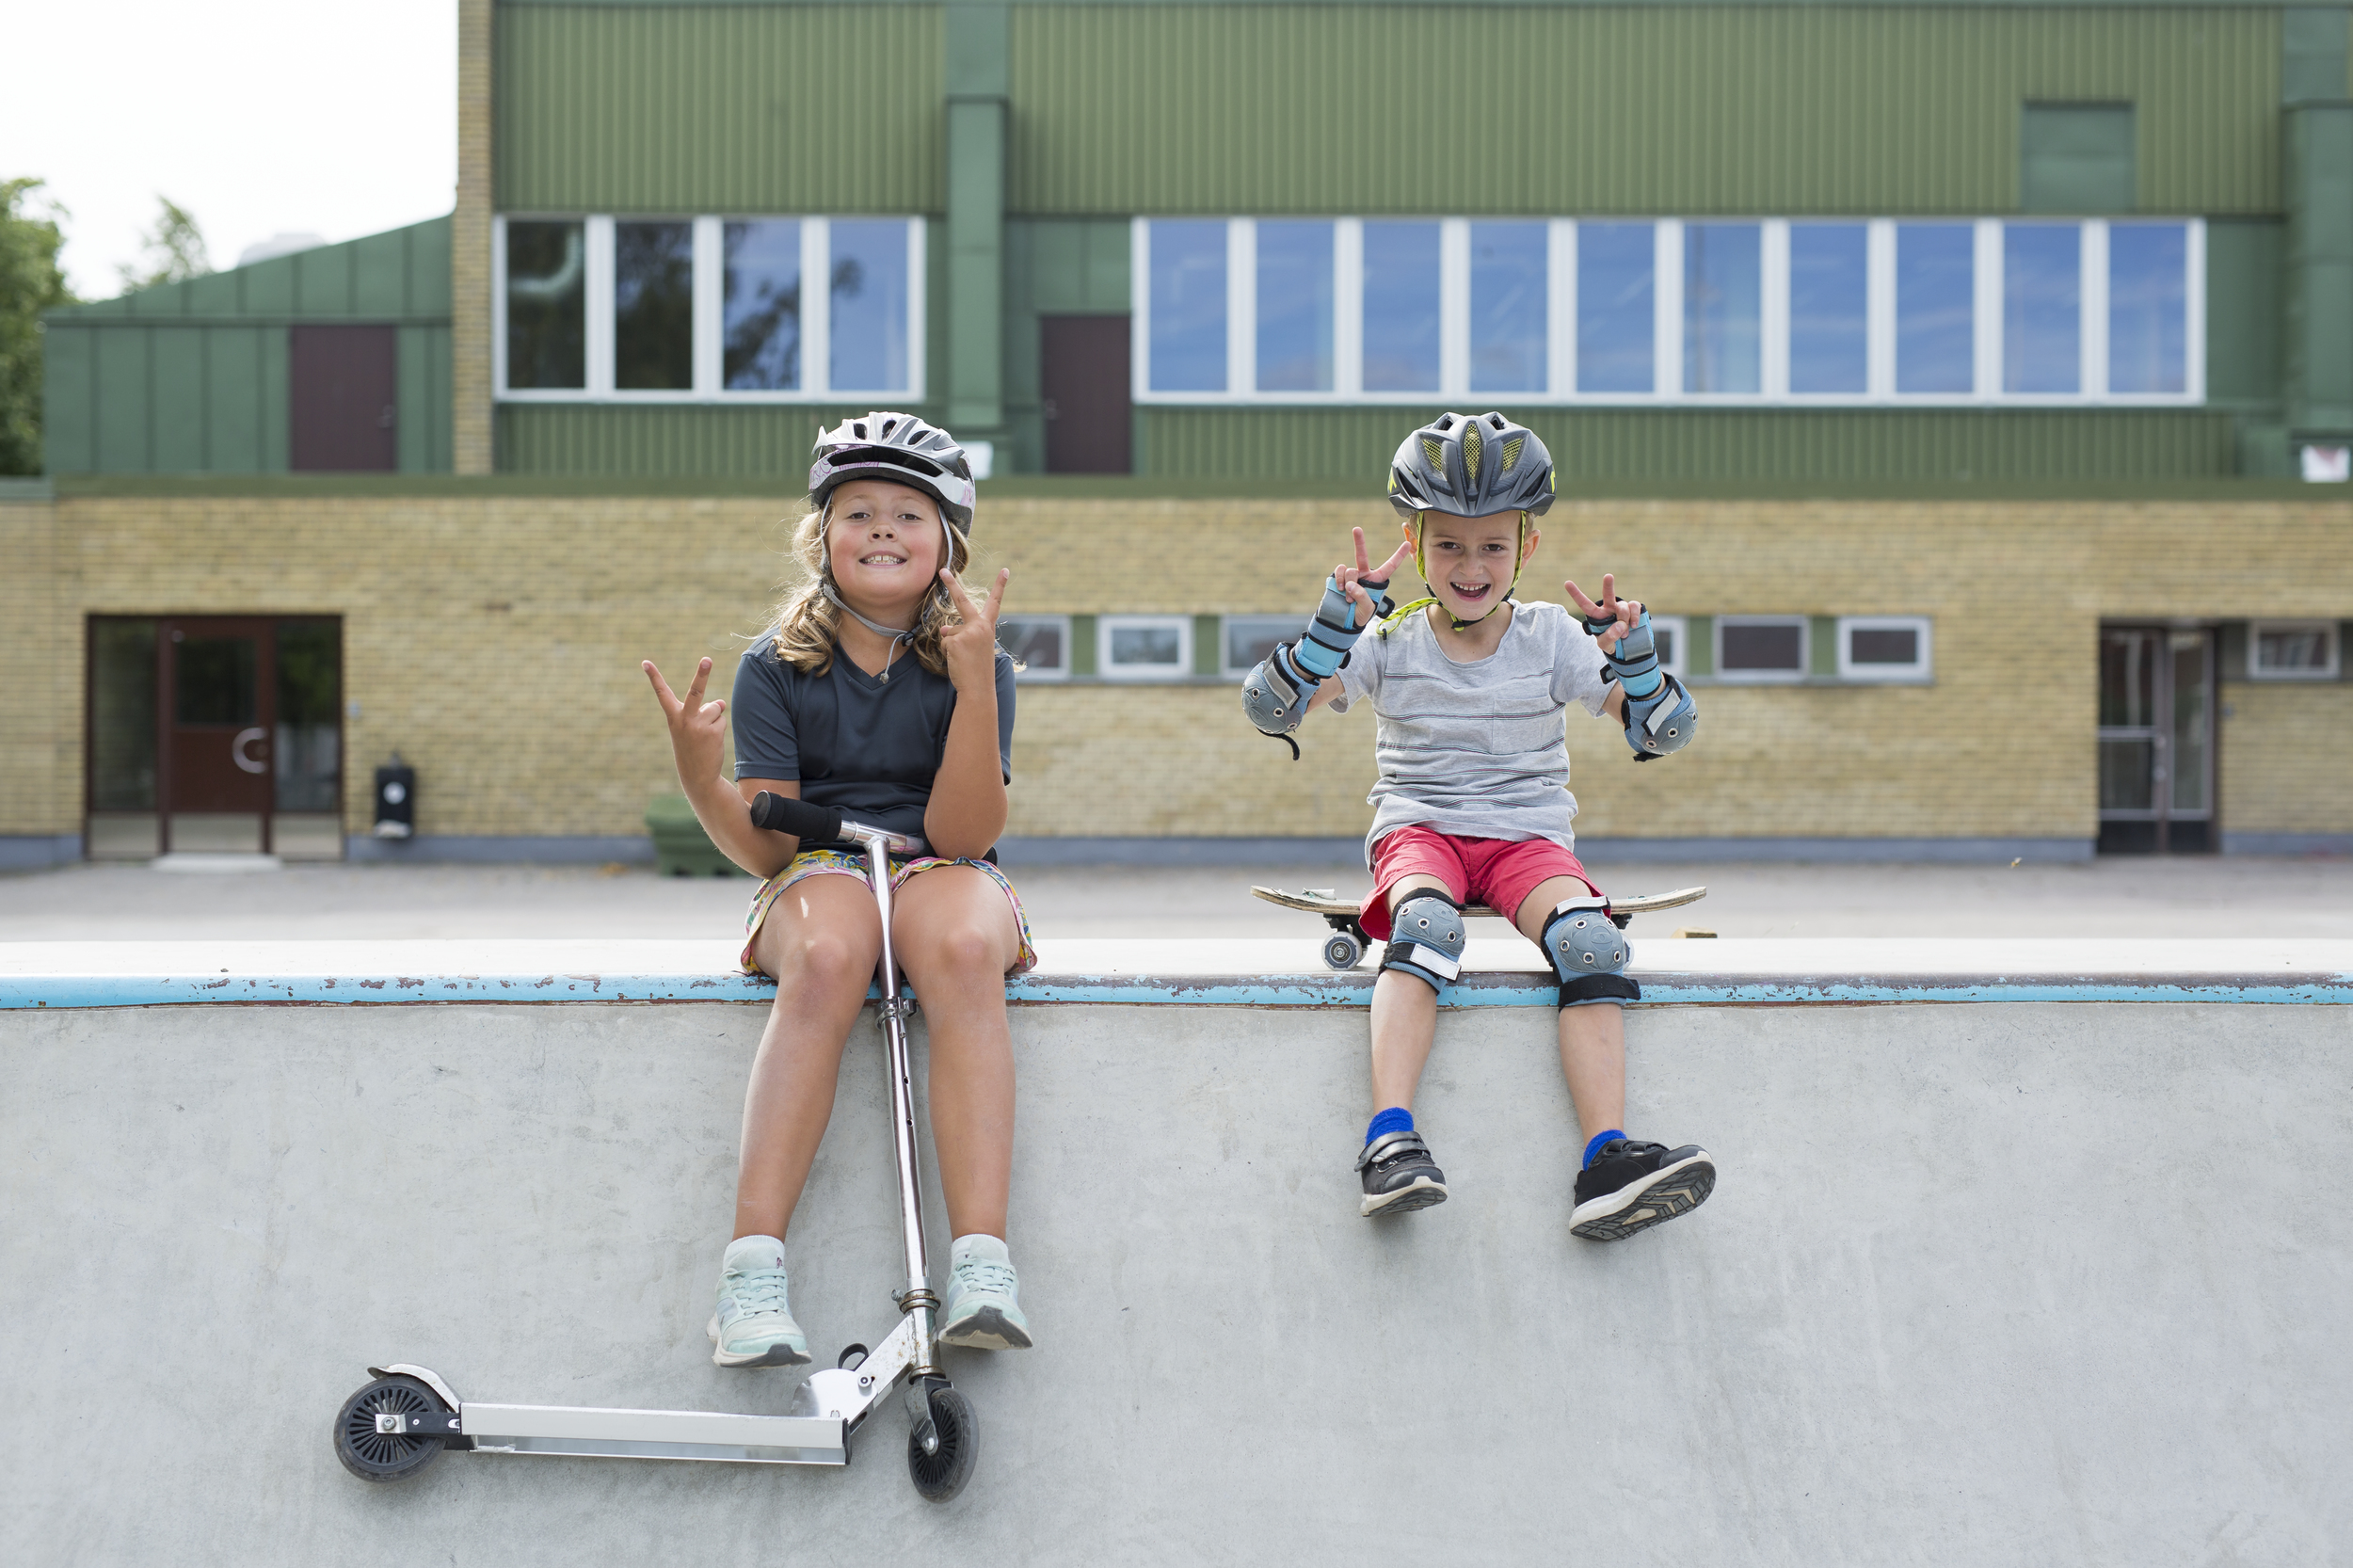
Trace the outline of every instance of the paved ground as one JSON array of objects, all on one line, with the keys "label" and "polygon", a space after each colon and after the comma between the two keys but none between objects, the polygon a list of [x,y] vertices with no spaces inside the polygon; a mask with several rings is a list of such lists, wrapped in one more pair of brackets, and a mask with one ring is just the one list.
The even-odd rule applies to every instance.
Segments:
[{"label": "paved ground", "polygon": [[[2353,859],[2232,858],[2115,859],[2073,866],[1721,864],[1595,867],[1608,888],[1627,893],[1707,884],[1704,904],[1637,920],[1633,934],[1665,936],[1679,925],[1705,927],[1726,937],[1840,936],[2251,936],[2353,937]],[[750,886],[745,879],[663,879],[643,869],[318,865],[244,874],[166,874],[142,866],[80,866],[0,879],[0,941],[72,939],[469,937],[684,937],[721,935],[738,927]],[[1333,867],[1014,869],[1037,933],[1068,937],[1306,936],[1314,922],[1249,899],[1252,882],[1363,890],[1369,878]]]}]

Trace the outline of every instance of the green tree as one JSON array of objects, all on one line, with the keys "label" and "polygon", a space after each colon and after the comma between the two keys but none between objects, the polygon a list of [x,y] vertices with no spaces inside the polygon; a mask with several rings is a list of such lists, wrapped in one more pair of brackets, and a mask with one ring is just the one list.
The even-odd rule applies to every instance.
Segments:
[{"label": "green tree", "polygon": [[59,221],[69,216],[54,200],[38,195],[43,182],[33,178],[0,179],[0,475],[28,475],[41,472],[42,352],[40,312],[73,301],[57,260],[63,238]]},{"label": "green tree", "polygon": [[166,197],[158,196],[160,211],[153,228],[142,237],[142,253],[136,263],[118,264],[118,271],[125,293],[206,275],[212,271],[205,242],[194,216]]}]

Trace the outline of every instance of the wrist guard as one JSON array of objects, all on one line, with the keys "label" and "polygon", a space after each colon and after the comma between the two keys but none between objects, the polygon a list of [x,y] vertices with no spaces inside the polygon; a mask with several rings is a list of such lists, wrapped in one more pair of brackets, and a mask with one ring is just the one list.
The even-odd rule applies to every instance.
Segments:
[{"label": "wrist guard", "polygon": [[[1323,597],[1303,637],[1293,646],[1295,664],[1317,682],[1337,674],[1363,630],[1355,624],[1355,601],[1341,591],[1335,576],[1327,578]],[[1386,581],[1359,580],[1372,601],[1372,620],[1377,620],[1392,607],[1385,594]]]},{"label": "wrist guard", "polygon": [[[1658,665],[1649,614],[1646,608],[1641,611],[1631,631],[1603,655],[1611,676],[1624,687],[1629,698],[1649,698],[1657,693],[1663,675]],[[1596,639],[1620,625],[1614,617],[1585,619],[1583,628]]]}]

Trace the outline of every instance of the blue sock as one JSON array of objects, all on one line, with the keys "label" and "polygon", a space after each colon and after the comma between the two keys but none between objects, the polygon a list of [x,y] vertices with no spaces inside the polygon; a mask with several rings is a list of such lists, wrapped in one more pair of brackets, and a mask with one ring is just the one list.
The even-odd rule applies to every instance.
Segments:
[{"label": "blue sock", "polygon": [[1588,1143],[1585,1148],[1582,1168],[1589,1168],[1605,1144],[1610,1141],[1624,1139],[1627,1136],[1623,1129],[1609,1129],[1597,1135]]},{"label": "blue sock", "polygon": [[1392,1107],[1380,1112],[1370,1120],[1366,1136],[1367,1144],[1388,1132],[1413,1130],[1415,1125],[1411,1112],[1402,1108]]}]

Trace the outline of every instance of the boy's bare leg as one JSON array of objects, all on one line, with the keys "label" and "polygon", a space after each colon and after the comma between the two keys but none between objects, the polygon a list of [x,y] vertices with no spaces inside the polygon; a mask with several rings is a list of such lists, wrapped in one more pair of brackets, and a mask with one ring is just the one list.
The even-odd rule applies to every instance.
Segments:
[{"label": "boy's bare leg", "polygon": [[945,865],[909,879],[894,898],[894,951],[920,1000],[929,1034],[929,1103],[943,1196],[952,1236],[1005,1236],[1015,1116],[1015,1074],[1004,995],[1005,974],[1019,955],[1020,932],[1005,895],[991,878],[969,867]]},{"label": "boy's bare leg", "polygon": [[[1625,1073],[1623,1008],[1613,1002],[1562,1008],[1558,1016],[1559,1048],[1562,1068],[1583,1138],[1588,1141],[1601,1132],[1624,1128]],[[1522,904],[1514,922],[1520,931],[1542,948],[1544,924],[1561,902],[1589,896],[1590,889],[1576,877],[1556,877],[1540,884]]]},{"label": "boy's bare leg", "polygon": [[[1438,996],[1428,984],[1410,974],[1384,968],[1377,976],[1371,1004],[1371,1072],[1374,1112],[1395,1107],[1411,1110],[1417,1087],[1433,1045]],[[1388,905],[1392,915],[1401,902],[1418,892],[1433,890],[1452,896],[1435,876],[1417,875],[1405,877],[1389,891]]]},{"label": "boy's bare leg", "polygon": [[865,1000],[880,951],[880,926],[872,894],[861,882],[837,875],[813,875],[793,884],[776,900],[753,944],[756,960],[777,981],[777,991],[752,1069],[744,1113],[734,1235],[784,1237],[830,1116],[844,1042]]}]

